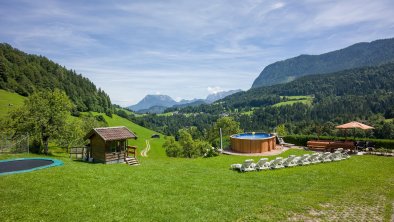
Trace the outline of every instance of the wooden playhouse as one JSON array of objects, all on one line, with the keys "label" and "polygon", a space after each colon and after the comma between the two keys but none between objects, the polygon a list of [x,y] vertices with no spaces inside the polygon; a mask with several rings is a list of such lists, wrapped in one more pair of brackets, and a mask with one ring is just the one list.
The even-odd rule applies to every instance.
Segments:
[{"label": "wooden playhouse", "polygon": [[134,149],[134,160],[135,158],[135,151],[136,147],[132,147],[128,146],[128,139],[137,139],[137,137],[134,133],[124,126],[118,127],[111,127],[95,128],[90,131],[84,138],[85,140],[90,139],[90,144],[87,151],[87,157],[94,162],[105,163],[116,163],[129,162],[130,158],[128,156],[129,152],[133,152]]}]

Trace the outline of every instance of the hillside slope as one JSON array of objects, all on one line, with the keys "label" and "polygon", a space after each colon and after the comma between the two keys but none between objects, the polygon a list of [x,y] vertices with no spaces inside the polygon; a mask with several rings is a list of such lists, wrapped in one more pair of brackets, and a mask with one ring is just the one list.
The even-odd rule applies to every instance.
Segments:
[{"label": "hillside slope", "polygon": [[263,104],[265,101],[269,100],[271,95],[282,96],[311,95],[315,95],[317,100],[323,100],[329,96],[341,96],[354,95],[359,96],[383,94],[390,96],[394,91],[394,63],[390,63],[379,66],[351,69],[324,75],[311,75],[303,77],[288,83],[271,86],[262,87],[239,93],[229,96],[222,100],[220,100],[230,107],[236,107],[252,106],[255,104]]},{"label": "hillside slope", "polygon": [[23,96],[27,96],[38,90],[45,89],[52,89],[57,88],[64,91],[76,106],[79,111],[94,111],[105,112],[112,108],[112,104],[110,98],[105,92],[98,88],[88,79],[72,70],[69,70],[54,62],[42,56],[33,55],[27,54],[3,42],[0,46],[0,88],[11,92],[15,92]]},{"label": "hillside slope", "polygon": [[16,93],[14,93],[3,90],[0,89],[0,119],[6,116],[10,109],[14,107],[22,105],[25,99],[26,98]]},{"label": "hillside slope", "polygon": [[323,74],[330,73],[342,70],[362,67],[380,65],[394,61],[394,38],[389,39],[378,40],[368,43],[358,43],[343,49],[338,50],[319,55],[302,55],[282,61],[276,62],[267,66],[253,82],[252,88],[257,88],[263,86],[267,86],[276,84],[289,82],[302,76],[314,74]]}]

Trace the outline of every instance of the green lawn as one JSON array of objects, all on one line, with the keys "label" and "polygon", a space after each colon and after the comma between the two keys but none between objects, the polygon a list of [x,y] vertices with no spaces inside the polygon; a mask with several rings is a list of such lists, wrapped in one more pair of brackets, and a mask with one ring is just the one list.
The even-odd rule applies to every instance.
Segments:
[{"label": "green lawn", "polygon": [[5,117],[10,109],[16,107],[14,106],[18,106],[22,105],[25,98],[25,97],[22,96],[16,93],[13,93],[3,90],[0,89],[0,118],[1,118]]},{"label": "green lawn", "polygon": [[[36,171],[29,173],[1,176],[0,183],[0,221],[237,221],[282,221],[290,219],[294,221],[315,220],[326,221],[335,218],[340,221],[390,221],[394,196],[394,158],[371,156],[354,156],[350,159],[339,162],[260,172],[240,173],[229,170],[230,164],[242,161],[247,158],[223,155],[215,158],[181,159],[149,157],[141,158],[141,166],[133,167],[122,164],[105,165],[101,164],[92,164],[69,160],[63,154],[55,157],[65,162],[64,166]],[[282,155],[286,156],[294,153],[299,155],[305,152],[300,150],[292,150]],[[157,154],[162,153],[161,147],[152,147]],[[15,157],[15,155],[0,155],[0,158]]]},{"label": "green lawn", "polygon": [[241,112],[242,115],[246,115],[249,116],[253,115],[254,111],[255,110],[251,110],[249,111]]},{"label": "green lawn", "polygon": [[173,112],[169,112],[165,113],[157,114],[159,116],[172,116],[173,114]]},{"label": "green lawn", "polygon": [[[344,221],[389,221],[392,213],[394,197],[394,158],[374,156],[354,156],[344,161],[260,172],[238,173],[229,169],[230,164],[239,163],[248,158],[252,158],[256,161],[261,157],[220,156],[212,158],[183,159],[166,157],[162,145],[164,139],[151,139],[150,136],[155,133],[115,115],[111,118],[103,115],[111,126],[126,126],[137,134],[139,139],[130,141],[130,145],[137,145],[140,152],[145,146],[145,140],[149,138],[152,145],[147,157],[137,157],[142,165],[133,167],[123,164],[94,164],[71,160],[63,153],[54,151],[52,157],[64,161],[64,166],[45,169],[28,173],[0,176],[0,221],[287,221],[327,221],[331,220]],[[292,149],[280,155],[286,157],[291,154],[302,155],[308,151]],[[0,159],[36,155],[9,155],[1,154]]]},{"label": "green lawn", "polygon": [[[280,102],[272,106],[277,107],[285,105],[292,105],[296,103],[303,103],[309,105],[311,105],[313,100],[313,97],[311,96],[287,96],[285,97],[289,100],[284,102]],[[284,98],[282,95],[281,98]]]}]

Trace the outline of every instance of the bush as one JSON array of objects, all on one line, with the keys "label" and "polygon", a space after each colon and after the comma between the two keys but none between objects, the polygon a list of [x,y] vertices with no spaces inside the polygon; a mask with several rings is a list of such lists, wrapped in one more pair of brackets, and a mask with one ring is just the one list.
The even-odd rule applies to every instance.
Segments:
[{"label": "bush", "polygon": [[106,110],[105,113],[108,117],[112,118],[112,114],[111,110]]},{"label": "bush", "polygon": [[180,129],[178,132],[179,136],[179,143],[183,149],[183,153],[184,157],[190,158],[194,158],[202,155],[200,150],[196,145],[195,141],[193,141],[192,137],[188,131],[184,129]]},{"label": "bush", "polygon": [[97,121],[102,122],[106,124],[107,124],[107,122],[103,116],[102,115],[98,115],[95,117]]},{"label": "bush", "polygon": [[41,149],[41,145],[42,145],[40,140],[38,139],[33,139],[29,147],[29,151],[32,153],[38,153],[36,154],[40,153]]},{"label": "bush", "polygon": [[200,140],[196,140],[194,143],[194,149],[200,153],[200,157],[202,155],[205,157],[211,157],[216,156],[218,155],[217,151],[213,148],[209,142]]},{"label": "bush", "polygon": [[219,155],[219,152],[217,148],[213,147],[209,148],[207,148],[205,154],[204,152],[204,157],[206,158],[210,157],[214,157]]},{"label": "bush", "polygon": [[183,150],[181,146],[175,139],[173,136],[168,136],[170,137],[166,137],[166,139],[163,145],[164,150],[165,149],[167,156],[172,157],[181,157],[183,154]]},{"label": "bush", "polygon": [[[229,148],[230,146],[230,139],[227,135],[226,137],[223,137],[222,142],[223,149]],[[212,145],[215,147],[220,147],[220,137],[217,138],[212,141]]]},{"label": "bush", "polygon": [[200,140],[193,140],[190,134],[186,130],[182,129],[179,132],[179,142],[175,140],[173,136],[166,137],[166,139],[163,145],[165,149],[167,156],[172,157],[179,157],[194,158],[202,156],[209,157],[213,156],[217,156],[218,154],[217,150],[213,149],[210,143],[206,141]]}]

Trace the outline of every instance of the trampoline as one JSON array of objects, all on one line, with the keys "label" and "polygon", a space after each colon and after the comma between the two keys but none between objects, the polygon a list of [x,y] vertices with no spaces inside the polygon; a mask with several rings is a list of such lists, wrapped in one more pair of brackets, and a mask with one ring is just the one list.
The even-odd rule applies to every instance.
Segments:
[{"label": "trampoline", "polygon": [[46,168],[51,167],[63,165],[63,162],[59,160],[48,158],[17,158],[19,159],[14,159],[0,160],[0,175],[3,175],[19,173],[31,172],[32,171]]}]

